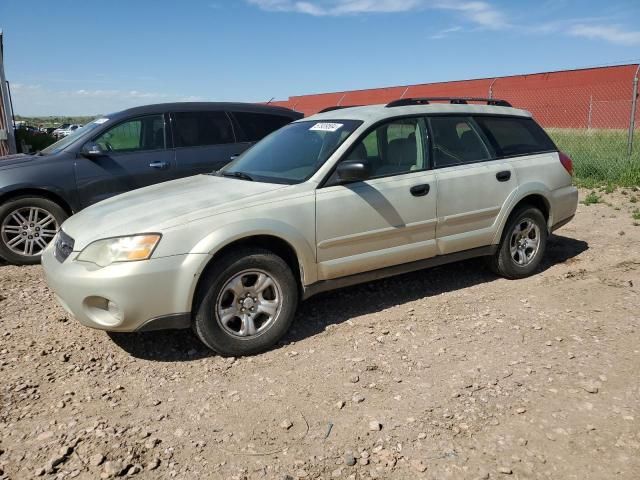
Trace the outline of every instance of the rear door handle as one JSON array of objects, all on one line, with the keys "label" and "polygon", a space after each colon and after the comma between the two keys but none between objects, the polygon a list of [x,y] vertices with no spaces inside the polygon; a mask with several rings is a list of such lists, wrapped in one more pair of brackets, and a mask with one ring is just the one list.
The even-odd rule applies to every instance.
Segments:
[{"label": "rear door handle", "polygon": [[159,161],[157,162],[153,162],[149,164],[149,167],[159,169],[167,169],[169,166],[169,162]]},{"label": "rear door handle", "polygon": [[501,171],[496,174],[496,179],[501,182],[505,182],[511,179],[511,171]]},{"label": "rear door handle", "polygon": [[430,189],[430,188],[429,184],[422,184],[420,185],[416,185],[410,188],[410,193],[414,196],[418,197],[427,195],[429,193]]}]

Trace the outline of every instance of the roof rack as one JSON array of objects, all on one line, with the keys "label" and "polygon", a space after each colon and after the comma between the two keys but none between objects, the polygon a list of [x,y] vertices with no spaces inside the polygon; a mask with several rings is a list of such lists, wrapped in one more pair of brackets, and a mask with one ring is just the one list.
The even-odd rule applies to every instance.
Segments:
[{"label": "roof rack", "polygon": [[470,102],[481,102],[492,106],[513,107],[510,103],[504,100],[499,99],[487,98],[463,97],[422,97],[418,98],[404,98],[393,101],[386,105],[387,108],[412,105],[426,105],[432,102],[448,102],[451,104],[467,104]]},{"label": "roof rack", "polygon": [[323,109],[316,113],[323,113],[341,109],[356,107],[362,106],[360,105],[345,105],[343,106],[333,106],[327,107]]}]

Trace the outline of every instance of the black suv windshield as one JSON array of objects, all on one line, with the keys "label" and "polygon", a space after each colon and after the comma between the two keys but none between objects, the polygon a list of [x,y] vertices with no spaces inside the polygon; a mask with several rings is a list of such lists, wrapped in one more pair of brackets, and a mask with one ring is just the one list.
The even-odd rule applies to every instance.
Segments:
[{"label": "black suv windshield", "polygon": [[363,122],[352,120],[331,120],[327,121],[305,121],[292,123],[280,129],[266,137],[244,153],[226,167],[220,171],[220,175],[241,177],[243,175],[256,181],[292,184],[301,182],[310,177],[353,132]]},{"label": "black suv windshield", "polygon": [[63,138],[49,146],[38,153],[41,155],[49,155],[58,153],[64,149],[71,144],[75,142],[76,138],[98,127],[107,120],[105,119],[99,119],[90,123],[89,123],[83,127],[78,128],[69,135]]}]

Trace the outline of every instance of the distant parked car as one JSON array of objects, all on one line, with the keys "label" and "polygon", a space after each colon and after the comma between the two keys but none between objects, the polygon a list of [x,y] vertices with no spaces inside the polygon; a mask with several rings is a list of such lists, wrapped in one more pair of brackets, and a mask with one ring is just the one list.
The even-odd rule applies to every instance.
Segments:
[{"label": "distant parked car", "polygon": [[78,129],[82,127],[81,125],[74,124],[70,124],[67,128],[63,129],[58,129],[54,131],[54,135],[58,138],[63,138],[68,136],[76,132],[77,130]]},{"label": "distant parked car", "polygon": [[137,107],[100,118],[86,125],[75,134],[64,138],[34,155],[16,155],[0,158],[0,257],[14,264],[30,264],[39,262],[40,255],[65,219],[70,215],[90,205],[123,192],[165,181],[203,173],[209,173],[222,167],[258,140],[294,120],[301,118],[303,114],[284,108],[242,103],[174,103]]},{"label": "distant parked car", "polygon": [[52,131],[52,135],[56,137],[58,137],[61,132],[68,129],[71,125],[72,124],[66,123],[65,123],[56,128]]}]

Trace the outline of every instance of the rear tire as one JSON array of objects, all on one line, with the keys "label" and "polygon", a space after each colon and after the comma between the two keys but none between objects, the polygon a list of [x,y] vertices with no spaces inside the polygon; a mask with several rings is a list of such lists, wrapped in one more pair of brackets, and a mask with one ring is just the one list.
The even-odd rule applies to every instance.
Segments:
[{"label": "rear tire", "polygon": [[257,248],[246,248],[234,251],[220,259],[202,280],[195,302],[193,326],[195,333],[206,346],[224,356],[246,356],[266,351],[285,335],[293,320],[297,308],[299,296],[297,283],[291,270],[284,260],[270,251]]},{"label": "rear tire", "polygon": [[41,254],[44,249],[53,239],[54,235],[68,216],[64,209],[51,200],[41,197],[31,197],[25,196],[11,199],[0,206],[0,257],[15,265],[29,265],[39,263]]},{"label": "rear tire", "polygon": [[511,279],[525,278],[533,274],[538,268],[546,250],[548,234],[546,221],[543,214],[536,207],[524,206],[512,213],[505,227],[498,250],[491,259],[491,267],[494,272],[504,277]]}]

